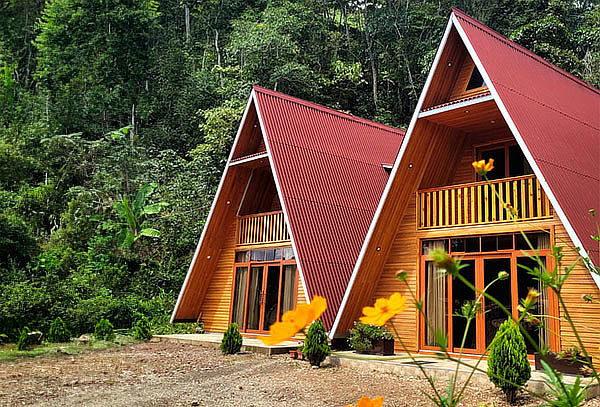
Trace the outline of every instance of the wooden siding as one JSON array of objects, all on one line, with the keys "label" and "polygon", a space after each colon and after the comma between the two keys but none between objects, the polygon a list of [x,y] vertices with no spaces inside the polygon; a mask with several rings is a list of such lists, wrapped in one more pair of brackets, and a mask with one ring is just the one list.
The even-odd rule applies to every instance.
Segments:
[{"label": "wooden siding", "polygon": [[[583,301],[582,296],[589,293],[596,300],[600,300],[600,292],[588,270],[579,262],[572,272],[563,287],[562,294],[568,310],[587,349],[593,356],[594,364],[600,367],[600,330],[599,305]],[[554,221],[555,225],[555,245],[563,247],[563,267],[571,266],[578,256],[573,248],[573,244],[564,227],[555,215]],[[560,326],[562,338],[562,350],[577,346],[577,341],[570,326],[564,318],[564,310],[561,309],[561,322]]]},{"label": "wooden siding", "polygon": [[204,322],[206,331],[221,332],[226,330],[229,323],[230,316],[233,274],[234,276],[235,242],[235,223],[233,222],[228,228],[228,234],[222,248],[215,268],[213,272],[205,298],[200,309],[201,315],[201,320]]},{"label": "wooden siding", "polygon": [[[416,217],[415,194],[408,204],[406,212],[402,221],[399,225],[394,237],[388,258],[385,263],[372,298],[373,303],[377,298],[390,296],[393,292],[399,292],[408,298],[407,302],[409,306],[405,311],[395,316],[392,321],[398,331],[402,335],[402,339],[410,351],[416,351],[418,347],[418,338],[417,334],[418,324],[418,314],[411,296],[418,293],[418,276],[416,272],[418,258],[416,254],[418,253],[416,230]],[[396,273],[401,270],[407,272],[408,276],[406,282],[398,281],[395,277]],[[401,346],[396,340],[396,351],[402,351]]]},{"label": "wooden siding", "polygon": [[448,100],[455,100],[475,95],[486,92],[488,90],[487,86],[466,90],[468,84],[472,74],[475,68],[475,64],[469,55],[465,55],[464,60],[456,78],[454,86]]}]

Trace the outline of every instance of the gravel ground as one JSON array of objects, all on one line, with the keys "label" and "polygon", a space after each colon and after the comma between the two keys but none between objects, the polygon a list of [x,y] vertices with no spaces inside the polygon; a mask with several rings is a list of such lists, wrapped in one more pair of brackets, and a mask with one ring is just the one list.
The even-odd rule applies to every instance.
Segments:
[{"label": "gravel ground", "polygon": [[[423,379],[336,367],[311,368],[306,362],[295,361],[285,356],[268,357],[263,355],[246,354],[233,356],[223,356],[218,350],[199,346],[168,343],[143,343],[103,351],[83,353],[75,356],[45,357],[0,364],[0,406],[28,405],[47,406],[235,406],[258,407],[293,406],[304,407],[343,406],[355,402],[361,396],[384,396],[384,407],[399,406],[419,407],[432,405],[425,394],[430,390]],[[504,407],[501,394],[494,389],[473,386],[468,389],[463,405],[479,407]],[[521,397],[520,404],[524,406],[537,406],[533,400]],[[600,407],[600,400],[590,400],[585,407]]]}]

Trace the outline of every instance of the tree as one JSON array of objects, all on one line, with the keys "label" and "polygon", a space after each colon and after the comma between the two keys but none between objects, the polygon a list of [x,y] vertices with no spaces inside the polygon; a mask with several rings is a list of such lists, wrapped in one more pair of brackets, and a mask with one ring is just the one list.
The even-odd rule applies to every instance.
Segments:
[{"label": "tree", "polygon": [[303,354],[307,357],[312,366],[319,366],[331,352],[326,332],[321,321],[317,320],[310,325],[302,350]]},{"label": "tree", "polygon": [[489,348],[488,367],[487,373],[490,380],[503,391],[509,404],[514,404],[517,392],[529,379],[531,375],[531,368],[528,361],[526,345],[522,334],[518,325],[511,319],[507,319],[499,328]]},{"label": "tree", "polygon": [[55,0],[46,4],[41,17],[40,32],[35,41],[39,53],[37,76],[50,91],[51,99],[51,114],[60,124],[63,132],[81,131],[86,136],[104,132],[129,122],[139,120],[135,109],[146,99],[150,79],[148,75],[150,48],[157,29],[157,2],[153,0],[109,0],[100,2],[93,0]]}]

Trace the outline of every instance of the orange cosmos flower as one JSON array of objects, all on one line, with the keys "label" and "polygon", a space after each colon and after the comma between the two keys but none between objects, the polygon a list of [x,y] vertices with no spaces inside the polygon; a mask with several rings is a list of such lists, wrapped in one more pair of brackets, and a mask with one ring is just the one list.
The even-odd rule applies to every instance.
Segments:
[{"label": "orange cosmos flower", "polygon": [[[371,400],[367,397],[361,397],[358,402],[357,401],[356,407],[381,407],[384,401],[383,397],[379,397]],[[355,406],[349,405],[346,407],[353,407]]]},{"label": "orange cosmos flower", "polygon": [[327,308],[326,299],[319,296],[315,296],[310,304],[301,304],[294,310],[287,311],[282,317],[281,321],[270,325],[269,336],[260,338],[263,343],[269,347],[290,339],[297,333],[302,330],[312,322],[320,317]]},{"label": "orange cosmos flower", "polygon": [[406,298],[399,293],[394,293],[389,298],[381,298],[377,299],[373,307],[368,306],[363,308],[363,316],[359,319],[362,323],[379,326],[383,326],[390,318],[406,309]]},{"label": "orange cosmos flower", "polygon": [[494,168],[494,159],[490,158],[488,162],[486,164],[485,160],[475,161],[471,164],[475,170],[480,176],[484,176],[490,171]]}]

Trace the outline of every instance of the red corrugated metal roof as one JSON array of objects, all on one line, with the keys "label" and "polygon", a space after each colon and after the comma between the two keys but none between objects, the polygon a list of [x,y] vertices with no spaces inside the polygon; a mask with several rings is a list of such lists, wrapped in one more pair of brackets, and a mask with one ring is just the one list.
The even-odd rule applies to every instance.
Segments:
[{"label": "red corrugated metal roof", "polygon": [[394,162],[404,135],[403,131],[259,87],[254,87],[256,105],[261,118],[265,137],[273,160],[274,170],[281,193],[308,293],[311,298],[315,295],[325,296],[328,301],[328,309],[322,318],[326,326],[330,328],[337,312],[362,245],[389,176],[381,164]]},{"label": "red corrugated metal roof", "polygon": [[453,9],[454,14],[467,37],[531,154],[577,236],[596,265],[600,263],[598,244],[589,236],[595,232],[595,220],[587,213],[591,208],[600,211],[600,91],[588,84],[502,36],[459,10]]}]

